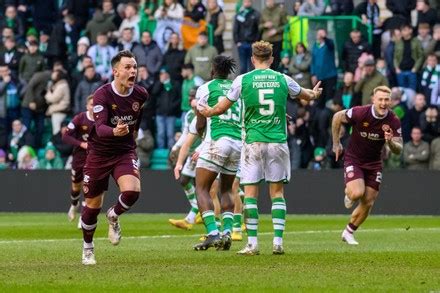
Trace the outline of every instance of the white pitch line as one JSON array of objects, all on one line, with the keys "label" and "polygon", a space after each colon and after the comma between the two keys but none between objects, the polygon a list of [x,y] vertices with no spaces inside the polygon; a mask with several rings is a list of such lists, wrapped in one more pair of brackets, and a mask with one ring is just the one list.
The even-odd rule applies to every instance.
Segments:
[{"label": "white pitch line", "polygon": [[[31,243],[43,243],[60,242],[81,241],[81,238],[69,238],[67,239],[40,239],[18,240],[0,240],[0,244],[8,244]],[[400,232],[423,231],[440,231],[440,228],[433,227],[431,228],[411,228],[407,231],[405,228],[379,229],[364,229],[357,231],[362,233],[393,232]],[[127,236],[123,237],[124,240],[131,239],[154,239],[181,238],[185,238],[200,237],[201,234],[190,234],[186,235],[154,235],[132,236]],[[284,234],[291,235],[311,234],[330,233],[339,233],[343,230],[306,230],[304,231],[290,231],[284,232]],[[273,235],[273,232],[261,232],[257,234],[264,236]],[[108,237],[98,237],[93,240],[108,240]]]}]

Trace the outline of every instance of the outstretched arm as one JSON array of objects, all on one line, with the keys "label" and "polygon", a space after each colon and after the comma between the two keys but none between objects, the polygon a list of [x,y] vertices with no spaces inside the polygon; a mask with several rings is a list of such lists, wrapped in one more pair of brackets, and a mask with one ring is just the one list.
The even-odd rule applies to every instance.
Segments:
[{"label": "outstretched arm", "polygon": [[332,121],[332,131],[333,147],[333,151],[335,154],[335,161],[338,161],[339,156],[342,154],[342,150],[343,150],[342,146],[340,142],[340,131],[342,123],[348,123],[348,121],[346,115],[346,110],[342,110],[334,114]]},{"label": "outstretched arm", "polygon": [[390,128],[388,131],[385,131],[384,135],[386,143],[390,149],[392,153],[399,155],[402,151],[403,149],[403,140],[401,136],[395,137],[397,136],[393,136],[393,132]]},{"label": "outstretched arm", "polygon": [[314,87],[313,89],[309,89],[301,88],[300,94],[298,96],[299,99],[302,99],[307,101],[314,100],[318,99],[320,96],[322,92],[322,88],[320,88],[321,82],[320,80]]},{"label": "outstretched arm", "polygon": [[188,134],[185,141],[180,150],[179,153],[176,165],[174,169],[174,176],[177,181],[180,177],[180,173],[183,167],[184,160],[187,158],[189,151],[190,148],[195,141],[197,137],[198,136],[192,133],[188,133]]},{"label": "outstretched arm", "polygon": [[206,117],[208,117],[220,115],[224,113],[231,107],[234,102],[229,100],[228,98],[222,98],[214,107],[210,108],[207,104],[201,105],[203,104],[199,104],[198,109],[201,114]]}]

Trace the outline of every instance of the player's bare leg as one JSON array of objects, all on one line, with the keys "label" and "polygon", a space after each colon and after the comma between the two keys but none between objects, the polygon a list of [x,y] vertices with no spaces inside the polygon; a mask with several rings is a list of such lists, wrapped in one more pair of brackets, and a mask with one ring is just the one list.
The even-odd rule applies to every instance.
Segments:
[{"label": "player's bare leg", "polygon": [[220,178],[219,189],[221,197],[221,208],[223,225],[222,246],[222,250],[229,250],[232,243],[231,233],[232,233],[233,220],[234,202],[232,196],[232,189],[235,177],[235,175],[220,174]]},{"label": "player's bare leg", "polygon": [[94,252],[94,246],[93,239],[94,233],[96,229],[97,223],[97,219],[101,209],[103,201],[104,193],[102,193],[95,197],[89,197],[85,199],[86,204],[82,211],[81,220],[82,229],[83,233],[83,246],[82,263],[85,265],[95,265],[96,263]]},{"label": "player's bare leg", "polygon": [[71,204],[68,213],[68,217],[69,221],[73,221],[76,217],[76,214],[79,213],[80,207],[81,205],[80,200],[82,184],[81,182],[77,183],[72,182],[71,189]]},{"label": "player's bare leg", "polygon": [[283,233],[285,229],[286,207],[286,203],[284,197],[284,182],[280,182],[276,183],[269,183],[269,192],[271,197],[272,205],[272,210],[271,208],[272,215],[272,219],[274,232],[273,247],[273,254],[284,254],[283,241]]},{"label": "player's bare leg", "polygon": [[205,250],[210,247],[214,247],[218,248],[221,244],[221,240],[218,228],[216,222],[215,218],[214,205],[210,192],[212,186],[218,174],[203,168],[196,168],[196,191],[198,207],[203,219],[208,236],[203,242],[194,246],[194,250]]},{"label": "player's bare leg", "polygon": [[248,237],[248,242],[246,246],[241,250],[236,253],[242,255],[258,255],[259,253],[257,234],[258,228],[258,220],[259,216],[258,211],[257,200],[259,192],[259,188],[258,184],[253,184],[251,185],[246,185],[244,188],[245,195],[244,202],[244,209],[246,229]]},{"label": "player's bare leg", "polygon": [[220,221],[221,215],[221,206],[219,198],[219,180],[217,176],[213,183],[212,184],[209,193],[214,206],[214,211],[216,222],[217,228],[221,229],[220,228],[221,224],[221,219]]},{"label": "player's bare leg", "polygon": [[137,200],[138,200],[140,192],[140,180],[136,176],[130,175],[123,175],[116,180],[120,189],[121,194],[119,195],[117,203],[113,206],[107,211],[107,218],[109,225],[109,230],[108,235],[110,242],[114,245],[118,245],[120,241],[121,237],[121,230],[119,222],[119,216],[130,209]]},{"label": "player's bare leg", "polygon": [[345,191],[344,204],[347,209],[351,208],[357,200],[364,196],[365,192],[365,183],[364,179],[359,178],[351,181],[346,184]]},{"label": "player's bare leg", "polygon": [[240,185],[240,179],[236,177],[233,184],[232,190],[234,205],[234,219],[232,236],[231,236],[233,241],[242,241],[242,229],[241,231],[242,217],[243,207],[242,198],[240,192],[241,192]]},{"label": "player's bare leg", "polygon": [[191,177],[183,175],[180,176],[179,182],[183,189],[191,206],[191,208],[189,212],[185,218],[180,220],[174,219],[169,219],[170,224],[178,228],[186,230],[191,230],[192,227],[196,220],[196,216],[198,213],[197,198],[196,200],[195,189]]}]

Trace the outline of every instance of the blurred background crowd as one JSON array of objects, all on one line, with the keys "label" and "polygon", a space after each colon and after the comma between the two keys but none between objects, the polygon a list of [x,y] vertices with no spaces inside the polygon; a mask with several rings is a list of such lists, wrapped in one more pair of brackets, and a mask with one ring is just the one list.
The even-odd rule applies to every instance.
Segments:
[{"label": "blurred background crowd", "polygon": [[[292,169],[307,168],[315,170],[341,167],[341,162],[335,162],[331,150],[331,118],[336,111],[370,103],[373,89],[379,85],[389,85],[392,90],[392,110],[401,120],[405,145],[403,156],[395,156],[385,149],[383,155],[386,168],[440,169],[440,64],[440,0],[238,0],[144,0],[138,1],[81,0],[0,0],[0,28],[2,40],[0,44],[0,169],[70,169],[72,147],[63,143],[61,137],[73,115],[86,110],[86,98],[103,84],[112,80],[111,59],[119,50],[128,49],[135,54],[139,68],[137,83],[146,88],[151,97],[145,107],[138,139],[138,154],[144,168],[167,169],[167,153],[181,133],[183,117],[190,109],[189,101],[196,88],[210,79],[211,61],[217,54],[234,55],[239,65],[236,75],[253,70],[250,62],[251,44],[260,39],[273,43],[274,53],[273,69],[291,76],[303,87],[312,87],[318,80],[322,81],[323,96],[313,104],[305,104],[292,100],[288,100],[288,113],[291,118],[287,127]],[[342,128],[343,143],[347,144],[350,128]]]}]

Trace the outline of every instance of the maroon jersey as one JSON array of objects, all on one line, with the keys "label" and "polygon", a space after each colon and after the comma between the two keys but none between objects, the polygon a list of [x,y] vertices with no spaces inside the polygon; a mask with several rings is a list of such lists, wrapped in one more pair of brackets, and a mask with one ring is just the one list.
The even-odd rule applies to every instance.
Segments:
[{"label": "maroon jersey", "polygon": [[[138,130],[141,118],[142,107],[148,96],[147,91],[142,86],[135,85],[127,95],[120,95],[116,90],[114,86],[114,82],[101,86],[94,94],[93,102],[95,107],[93,108],[95,124],[90,134],[89,143],[89,152],[99,156],[114,155],[119,155],[124,154],[130,151],[135,150],[136,146],[135,139],[133,135],[134,131]],[[113,135],[113,128],[117,127],[118,119],[129,125],[129,134],[119,137]]]},{"label": "maroon jersey", "polygon": [[401,126],[399,118],[391,111],[388,111],[387,115],[382,118],[376,117],[372,105],[368,105],[364,106],[354,107],[345,112],[348,121],[352,126],[352,131],[351,138],[345,153],[344,160],[364,166],[382,165],[381,154],[385,142],[384,135],[384,131],[388,129],[392,130],[394,136],[401,137]]},{"label": "maroon jersey", "polygon": [[80,144],[88,141],[89,134],[92,129],[94,124],[93,117],[90,117],[88,112],[82,112],[77,114],[67,126],[67,130],[62,139],[64,143],[70,144],[75,146],[73,153],[74,158],[79,157],[83,158],[85,161],[86,154],[86,150],[80,147]]}]

